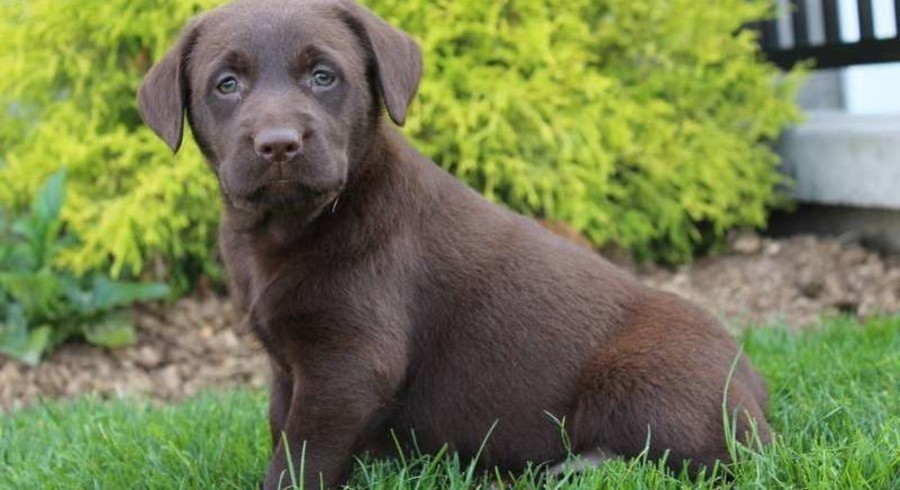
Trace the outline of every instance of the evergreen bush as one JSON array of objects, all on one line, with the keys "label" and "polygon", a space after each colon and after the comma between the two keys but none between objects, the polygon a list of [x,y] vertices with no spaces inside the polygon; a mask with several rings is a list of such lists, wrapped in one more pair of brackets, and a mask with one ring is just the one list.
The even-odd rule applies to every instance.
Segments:
[{"label": "evergreen bush", "polygon": [[[421,41],[426,65],[425,77],[405,131],[426,154],[490,198],[528,215],[568,222],[599,246],[612,242],[634,251],[638,256],[669,262],[683,262],[723,237],[731,228],[763,226],[769,209],[778,202],[778,160],[768,144],[799,114],[792,100],[798,76],[781,77],[774,67],[762,62],[754,34],[740,27],[771,14],[770,0],[499,0],[368,0],[368,6]],[[164,144],[139,122],[134,94],[146,69],[172,45],[186,19],[222,0],[0,0],[0,62],[7,76],[0,77],[0,204],[24,208],[44,180],[59,168],[68,169],[70,197],[63,217],[83,243],[59,259],[79,272],[110,267],[113,274],[145,274],[183,281],[215,270],[213,256],[218,210],[217,186],[194,145],[189,143],[173,161]]]}]

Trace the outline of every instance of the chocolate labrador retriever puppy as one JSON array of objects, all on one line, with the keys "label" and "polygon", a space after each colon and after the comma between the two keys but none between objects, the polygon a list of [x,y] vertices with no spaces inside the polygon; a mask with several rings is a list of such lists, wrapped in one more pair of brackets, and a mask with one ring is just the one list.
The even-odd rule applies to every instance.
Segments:
[{"label": "chocolate labrador retriever puppy", "polygon": [[297,459],[305,445],[306,488],[344,483],[358,453],[392,448],[391,433],[425,451],[437,451],[446,443],[464,458],[473,458],[487,437],[480,465],[515,472],[529,463],[557,463],[568,456],[560,430],[564,430],[575,453],[635,456],[647,447],[652,458],[667,454],[670,466],[698,468],[727,459],[725,412],[742,438],[755,426],[763,442],[770,437],[762,409],[767,397],[764,383],[712,315],[676,297],[646,288],[592,252],[572,245],[525,218],[487,201],[415,151],[383,115],[402,126],[422,72],[420,52],[414,41],[351,0],[241,0],[200,16],[187,27],[177,45],[150,72],[139,92],[143,120],[176,152],[182,142],[183,114],[219,182],[224,203],[221,245],[235,296],[272,360],[270,423],[275,450],[265,488],[277,488],[285,479],[287,449]]}]

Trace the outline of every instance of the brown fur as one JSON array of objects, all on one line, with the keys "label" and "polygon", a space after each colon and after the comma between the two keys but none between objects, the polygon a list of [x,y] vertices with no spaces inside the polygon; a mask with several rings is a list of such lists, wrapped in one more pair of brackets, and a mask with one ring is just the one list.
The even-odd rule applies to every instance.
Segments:
[{"label": "brown fur", "polygon": [[[722,403],[728,374],[739,348],[711,316],[681,299],[648,289],[589,250],[570,244],[525,218],[487,201],[416,152],[381,115],[383,105],[395,123],[402,124],[422,71],[416,43],[350,0],[243,0],[205,14],[187,28],[178,44],[148,75],[140,93],[141,115],[175,152],[181,143],[182,115],[186,110],[197,140],[220,182],[225,207],[220,240],[235,299],[246,313],[272,360],[270,423],[275,451],[265,485],[275,489],[286,467],[283,432],[295,457],[306,442],[307,485],[332,487],[345,481],[357,453],[389,449],[391,429],[407,444],[413,430],[419,449],[434,452],[447,443],[464,458],[472,458],[496,421],[480,463],[516,472],[527,463],[557,463],[567,457],[560,431],[549,415],[567,422],[565,429],[576,453],[636,456],[648,442],[651,457],[670,451],[669,464],[677,469],[688,460],[694,469],[727,458]],[[767,390],[746,359],[741,357],[727,395],[729,412],[738,413],[738,434],[746,434],[753,419],[764,441],[770,436],[762,411]],[[219,82],[231,75],[239,84],[236,92],[226,93]],[[317,70],[323,66],[338,75],[333,85]]]}]

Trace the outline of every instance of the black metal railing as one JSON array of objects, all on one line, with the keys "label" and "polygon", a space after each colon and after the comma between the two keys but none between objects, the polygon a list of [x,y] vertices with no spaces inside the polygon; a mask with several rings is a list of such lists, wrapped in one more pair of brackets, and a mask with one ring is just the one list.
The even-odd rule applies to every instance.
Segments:
[{"label": "black metal railing", "polygon": [[[762,22],[755,26],[761,33],[761,44],[769,60],[784,68],[789,68],[803,60],[814,60],[816,68],[830,68],[864,64],[900,61],[900,0],[893,0],[895,32],[892,37],[877,37],[876,32],[876,18],[872,0],[856,0],[858,15],[856,19],[842,19],[837,0],[790,0],[790,22],[786,22],[788,35],[783,37],[784,29],[779,29],[779,19]],[[841,28],[844,22],[856,22],[859,28],[860,40],[844,41],[841,34]],[[813,40],[811,34],[814,29],[821,33],[818,39]],[[820,22],[817,26],[809,23],[813,17]],[[811,15],[814,10],[817,15]]]}]

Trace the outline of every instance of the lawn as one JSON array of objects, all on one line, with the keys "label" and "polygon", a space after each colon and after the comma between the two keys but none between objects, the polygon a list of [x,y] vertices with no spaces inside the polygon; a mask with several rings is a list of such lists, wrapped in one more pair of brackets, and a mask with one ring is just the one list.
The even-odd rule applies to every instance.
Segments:
[{"label": "lawn", "polygon": [[[760,454],[738,448],[740,462],[732,467],[733,476],[723,485],[738,488],[787,488],[832,489],[839,488],[900,489],[900,317],[873,319],[862,326],[849,319],[829,320],[823,327],[795,335],[773,327],[752,331],[744,335],[745,349],[768,380],[772,394],[768,415],[779,437]],[[0,418],[0,489],[146,488],[163,489],[194,488],[258,488],[270,453],[265,416],[266,396],[258,392],[213,393],[178,406],[156,407],[87,399],[73,404],[49,404]],[[466,488],[485,487],[497,479],[475,473],[448,454],[361,464],[353,480],[353,487],[395,489]],[[694,481],[661,471],[659,464],[637,461],[613,461],[599,469],[544,482],[531,473],[508,485],[514,488],[722,488],[723,482],[704,478]]]}]

